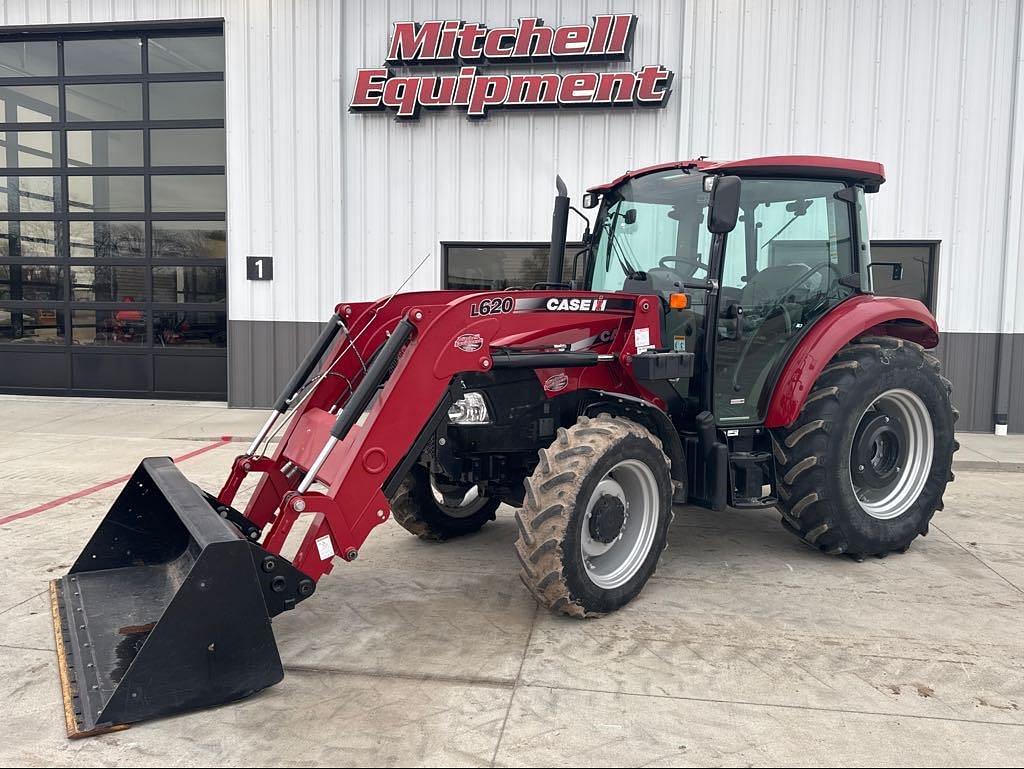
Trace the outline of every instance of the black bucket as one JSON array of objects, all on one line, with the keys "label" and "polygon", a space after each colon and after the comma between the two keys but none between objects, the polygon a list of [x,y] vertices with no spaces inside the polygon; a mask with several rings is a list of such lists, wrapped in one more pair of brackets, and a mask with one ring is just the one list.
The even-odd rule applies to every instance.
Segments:
[{"label": "black bucket", "polygon": [[68,733],[72,738],[101,733],[134,722],[241,699],[282,680],[283,670],[271,627],[271,618],[312,594],[315,584],[283,558],[269,554],[250,539],[259,536],[236,511],[221,506],[186,479],[168,457],[144,459],[67,575],[51,583],[52,607]]}]

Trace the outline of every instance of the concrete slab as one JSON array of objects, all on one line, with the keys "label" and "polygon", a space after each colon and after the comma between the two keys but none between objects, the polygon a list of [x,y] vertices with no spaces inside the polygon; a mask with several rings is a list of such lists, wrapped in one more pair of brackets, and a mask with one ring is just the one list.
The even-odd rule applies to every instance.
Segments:
[{"label": "concrete slab", "polygon": [[[390,521],[376,529],[354,564],[339,564],[305,606],[274,621],[286,671],[285,683],[235,705],[145,724],[101,738],[70,743],[64,738],[45,582],[66,570],[120,489],[113,487],[0,527],[0,549],[7,557],[0,586],[0,692],[8,717],[0,762],[33,765],[485,765],[872,764],[988,765],[1017,763],[1024,728],[1024,517],[1017,502],[1024,492],[1024,473],[959,471],[931,533],[904,555],[861,563],[821,556],[782,530],[775,512],[746,513],[680,508],[658,572],[638,599],[616,615],[583,623],[539,612],[518,581],[513,513],[507,507],[477,535],[444,544],[421,542]],[[206,439],[262,422],[255,413],[237,416],[223,407],[100,402],[90,419],[80,403],[26,404],[0,399],[0,518],[132,470],[142,455],[179,455],[207,445]],[[215,492],[241,445],[218,446],[181,464],[190,479]],[[118,432],[115,425],[144,419],[152,424]],[[61,437],[62,426],[78,431],[72,443]],[[34,409],[35,425],[18,421]]]}]

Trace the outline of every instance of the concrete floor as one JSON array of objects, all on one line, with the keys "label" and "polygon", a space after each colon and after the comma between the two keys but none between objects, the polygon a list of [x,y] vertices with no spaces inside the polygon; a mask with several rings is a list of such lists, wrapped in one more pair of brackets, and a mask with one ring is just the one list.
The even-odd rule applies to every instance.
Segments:
[{"label": "concrete floor", "polygon": [[[441,545],[420,542],[391,522],[377,529],[354,564],[339,564],[308,603],[274,622],[286,669],[285,682],[239,704],[135,726],[127,731],[73,742],[65,738],[45,582],[66,571],[118,491],[117,485],[0,527],[0,551],[6,556],[0,588],[0,701],[4,702],[0,764],[57,765],[626,765],[1000,765],[1020,763],[1024,734],[1024,476],[1024,439],[966,436],[963,462],[930,535],[904,555],[861,563],[821,556],[784,533],[774,512],[716,514],[692,508],[680,508],[661,567],[638,600],[613,616],[584,623],[540,612],[520,584],[512,549],[516,528],[507,508],[478,535]],[[263,415],[214,405],[0,397],[0,518],[128,473],[144,455],[184,455],[222,435],[251,435]],[[215,491],[240,445],[227,443],[181,463],[188,477]]]}]

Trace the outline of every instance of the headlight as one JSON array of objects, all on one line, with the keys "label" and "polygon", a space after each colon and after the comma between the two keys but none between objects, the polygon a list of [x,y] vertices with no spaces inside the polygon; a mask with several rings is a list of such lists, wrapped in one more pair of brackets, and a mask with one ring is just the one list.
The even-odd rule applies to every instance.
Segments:
[{"label": "headlight", "polygon": [[447,415],[450,422],[456,424],[482,424],[490,422],[486,401],[482,393],[476,392],[468,392],[459,400],[454,403],[448,410]]}]

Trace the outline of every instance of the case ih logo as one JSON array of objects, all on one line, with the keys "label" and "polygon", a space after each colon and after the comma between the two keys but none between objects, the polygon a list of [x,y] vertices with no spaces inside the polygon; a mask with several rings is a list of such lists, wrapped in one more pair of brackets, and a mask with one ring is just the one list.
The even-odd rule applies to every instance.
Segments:
[{"label": "case ih logo", "polygon": [[567,374],[563,373],[559,373],[548,378],[544,383],[543,387],[546,392],[557,392],[563,390],[568,386],[569,380]]},{"label": "case ih logo", "polygon": [[[476,64],[607,61],[629,58],[636,22],[635,15],[597,15],[591,25],[546,26],[540,18],[521,18],[516,26],[487,28],[484,24],[458,21],[396,22],[385,66],[358,70],[349,109],[353,112],[394,110],[398,119],[417,119],[421,109],[465,108],[469,119],[485,118],[490,110],[501,108],[663,106],[668,99],[673,73],[660,65],[647,65],[636,71],[527,74],[479,74]],[[388,67],[408,65],[459,66],[458,74],[426,75],[395,75]]]},{"label": "case ih logo", "polygon": [[483,345],[483,339],[480,334],[472,333],[460,335],[454,342],[454,347],[464,352],[475,352],[480,350]]}]

